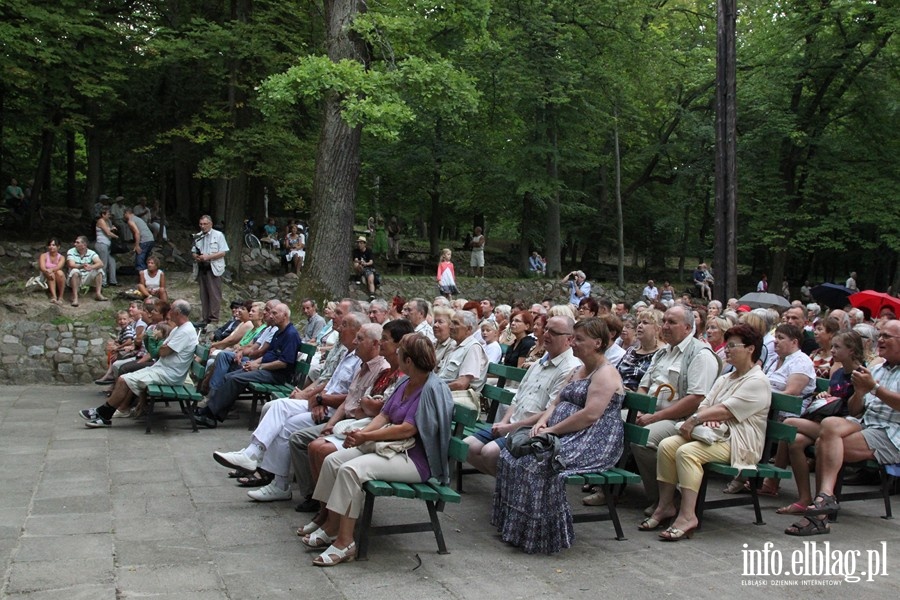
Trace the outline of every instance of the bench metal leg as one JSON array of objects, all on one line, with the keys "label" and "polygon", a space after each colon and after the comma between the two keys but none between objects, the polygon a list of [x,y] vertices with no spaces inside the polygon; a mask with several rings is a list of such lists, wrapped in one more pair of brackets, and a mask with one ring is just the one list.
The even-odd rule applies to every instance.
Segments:
[{"label": "bench metal leg", "polygon": [[426,501],[426,504],[431,522],[438,548],[438,554],[447,554],[449,553],[446,546],[436,508],[434,501]]},{"label": "bench metal leg", "polygon": [[357,549],[357,560],[367,560],[368,547],[369,543],[369,530],[371,523],[375,497],[371,493],[366,492],[363,510],[361,518],[359,522]]},{"label": "bench metal leg", "polygon": [[148,398],[146,405],[146,423],[145,434],[150,434],[151,430],[154,408],[155,400],[152,398]]},{"label": "bench metal leg", "polygon": [[892,512],[890,498],[891,477],[882,465],[879,470],[879,474],[881,481],[881,490],[885,508],[885,515],[881,518],[888,520],[892,519]]},{"label": "bench metal leg", "polygon": [[757,488],[763,484],[763,478],[758,476],[750,478],[751,483],[750,488],[751,496],[756,518],[755,525],[765,525],[763,519],[758,497]]},{"label": "bench metal leg", "polygon": [[615,485],[605,484],[602,486],[605,495],[608,512],[616,533],[616,540],[621,541],[626,540],[617,512],[616,501],[614,490]]}]

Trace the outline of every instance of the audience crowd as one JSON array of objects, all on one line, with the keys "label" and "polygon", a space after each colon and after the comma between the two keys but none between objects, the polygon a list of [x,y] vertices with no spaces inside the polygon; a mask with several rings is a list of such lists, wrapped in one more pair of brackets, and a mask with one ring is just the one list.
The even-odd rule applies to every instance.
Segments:
[{"label": "audience crowd", "polygon": [[[292,393],[267,403],[246,447],[213,455],[255,502],[286,501],[299,496],[298,511],[314,515],[297,533],[305,545],[319,552],[312,564],[329,567],[355,558],[353,530],[363,502],[362,485],[372,479],[449,482],[447,452],[453,403],[480,410],[490,362],[526,369],[511,404],[490,427],[467,438],[469,465],[497,479],[490,518],[503,540],[528,552],[552,553],[571,546],[574,536],[564,478],[617,466],[625,449],[622,404],[627,390],[655,396],[656,411],[638,415],[636,423],[650,430],[649,443],[629,447],[643,482],[647,510],[638,530],[658,532],[664,542],[691,538],[698,524],[695,510],[705,461],[723,461],[752,470],[762,455],[772,390],[801,397],[801,413],[777,415],[799,431],[794,443],[779,447],[773,462],[794,471],[798,498],[777,511],[801,518],[784,532],[801,536],[828,533],[840,507],[834,493],[842,463],[872,458],[882,464],[900,463],[900,322],[887,306],[877,315],[796,303],[783,312],[682,296],[669,302],[651,281],[635,306],[591,296],[581,272],[570,273],[561,283],[567,299],[530,305],[443,297],[361,301],[346,299],[320,306],[309,297],[301,302],[303,320],[295,325],[290,308],[281,301],[232,303],[232,319],[213,333],[208,375],[199,388],[206,394],[194,417],[206,429],[220,426],[250,383],[292,383]],[[80,412],[89,428],[110,427],[114,418],[140,415],[143,392],[150,383],[184,381],[199,337],[189,321],[191,307],[183,300],[168,301],[153,293],[118,315],[116,339],[109,344],[109,369],[97,383],[110,386],[106,404]],[[552,460],[515,452],[520,435],[552,445]],[[73,249],[86,278],[103,267],[81,240]],[[41,264],[51,271],[59,265],[58,244],[52,239]],[[588,485],[582,501],[589,506],[607,504],[602,490]],[[313,368],[303,382],[293,380],[297,360],[309,360]],[[724,493],[744,493],[750,484],[739,478],[727,484]],[[766,479],[757,493],[779,496],[777,481]],[[301,342],[316,346],[315,356],[298,355]],[[817,473],[816,489],[810,490],[810,467]],[[815,444],[815,460],[805,454]]]}]

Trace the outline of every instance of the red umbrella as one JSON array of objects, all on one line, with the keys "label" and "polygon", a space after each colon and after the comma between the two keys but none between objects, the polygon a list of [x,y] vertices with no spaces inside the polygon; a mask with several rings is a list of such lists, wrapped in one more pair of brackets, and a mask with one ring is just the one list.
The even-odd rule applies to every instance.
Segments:
[{"label": "red umbrella", "polygon": [[900,314],[900,299],[894,297],[882,292],[878,292],[874,290],[866,290],[850,295],[847,300],[855,307],[860,308],[868,308],[873,318],[877,318],[882,308],[889,307],[896,315]]}]

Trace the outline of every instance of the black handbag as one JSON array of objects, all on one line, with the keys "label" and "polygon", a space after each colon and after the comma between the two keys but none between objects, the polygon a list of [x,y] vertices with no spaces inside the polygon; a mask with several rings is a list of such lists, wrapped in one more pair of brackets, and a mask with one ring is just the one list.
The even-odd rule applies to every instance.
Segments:
[{"label": "black handbag", "polygon": [[530,435],[531,427],[521,427],[508,436],[506,442],[506,448],[514,458],[519,458],[534,454],[539,463],[549,459],[552,463],[553,468],[558,471],[564,470],[566,465],[559,455],[560,439],[556,434],[543,433],[533,437]]}]

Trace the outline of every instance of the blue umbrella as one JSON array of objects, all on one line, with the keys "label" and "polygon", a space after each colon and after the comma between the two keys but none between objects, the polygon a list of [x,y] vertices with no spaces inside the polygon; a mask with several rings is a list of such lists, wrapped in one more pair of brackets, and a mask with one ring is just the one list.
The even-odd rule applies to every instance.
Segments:
[{"label": "blue umbrella", "polygon": [[831,309],[843,309],[849,302],[848,297],[856,292],[844,286],[832,283],[824,283],[813,287],[810,291],[811,295],[818,303],[822,304]]}]

